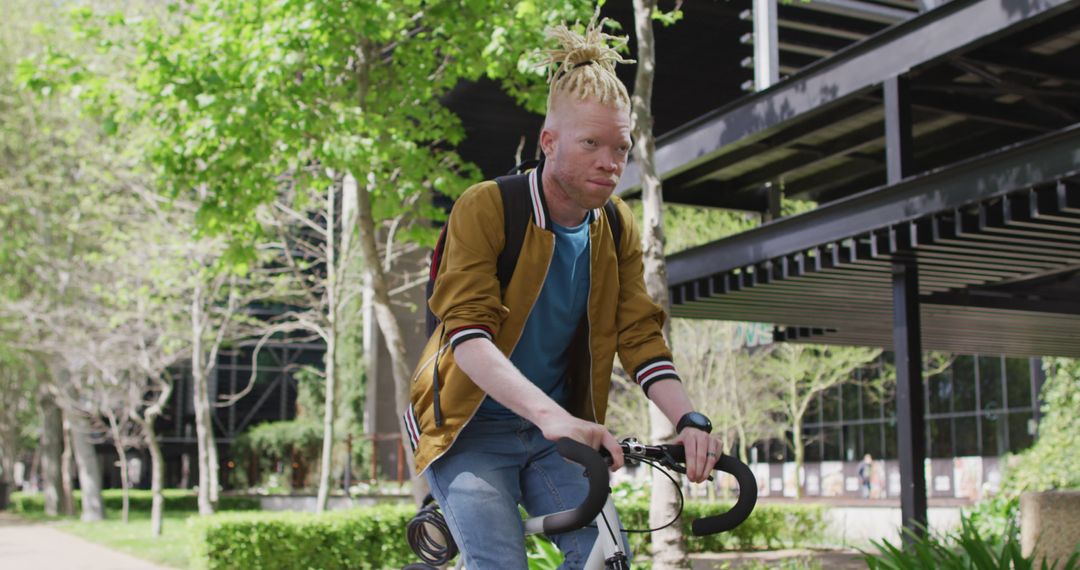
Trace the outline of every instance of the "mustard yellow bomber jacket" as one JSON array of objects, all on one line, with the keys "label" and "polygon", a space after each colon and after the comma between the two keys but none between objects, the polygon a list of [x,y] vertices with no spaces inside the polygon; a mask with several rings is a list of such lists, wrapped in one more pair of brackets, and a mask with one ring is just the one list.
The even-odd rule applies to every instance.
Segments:
[{"label": "mustard yellow bomber jacket", "polygon": [[[453,349],[463,341],[482,337],[491,341],[508,357],[513,351],[543,285],[556,243],[537,169],[529,174],[532,213],[514,273],[504,292],[496,276],[497,257],[504,247],[502,199],[497,183],[490,181],[471,186],[457,201],[449,218],[443,259],[428,306],[441,323],[427,343],[411,381],[411,404],[404,414],[418,474],[450,448],[465,425],[472,419],[486,394],[454,363]],[[597,423],[604,423],[615,352],[627,371],[633,371],[636,382],[646,391],[656,380],[679,379],[661,331],[665,316],[661,308],[649,299],[644,283],[640,237],[627,204],[613,197],[622,224],[621,243],[617,253],[606,217],[600,209],[594,210],[590,227],[591,274],[587,318],[574,342],[569,370],[571,414]]]}]

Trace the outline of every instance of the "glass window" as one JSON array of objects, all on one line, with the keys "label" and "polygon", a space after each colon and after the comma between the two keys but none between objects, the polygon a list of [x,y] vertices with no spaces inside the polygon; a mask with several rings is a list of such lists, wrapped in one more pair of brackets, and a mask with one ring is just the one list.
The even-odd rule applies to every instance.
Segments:
[{"label": "glass window", "polygon": [[950,368],[952,374],[953,394],[953,410],[957,412],[967,412],[976,410],[975,370],[974,372],[975,360],[970,356],[957,356]]},{"label": "glass window", "polygon": [[836,427],[828,427],[822,429],[823,453],[823,460],[828,461],[837,461],[842,460],[840,436],[840,429]]},{"label": "glass window", "polygon": [[[880,393],[879,389],[863,388],[861,396],[862,418],[867,419],[878,419],[882,418],[882,407],[881,402],[884,396]],[[891,391],[895,389],[894,384],[890,383],[886,390]]]},{"label": "glass window", "polygon": [[803,431],[803,437],[805,444],[805,461],[810,462],[817,462],[822,460],[820,430],[817,428],[808,428]]},{"label": "glass window", "polygon": [[951,411],[950,407],[952,395],[952,381],[950,372],[947,369],[945,372],[930,377],[928,382],[929,410],[929,414],[942,414]]},{"label": "glass window", "polygon": [[822,411],[822,421],[827,423],[840,421],[840,387],[837,386],[822,393],[821,401]]},{"label": "glass window", "polygon": [[1026,358],[1006,358],[1005,373],[1008,401],[1008,407],[1011,409],[1031,407],[1031,393],[1030,360]]},{"label": "glass window", "polygon": [[819,394],[812,398],[806,412],[804,419],[804,423],[817,424],[821,422],[821,395]]},{"label": "glass window", "polygon": [[776,462],[784,462],[793,460],[791,446],[787,444],[792,433],[788,432],[786,438],[782,440],[774,440],[769,447],[771,461]]},{"label": "glass window", "polygon": [[861,441],[863,434],[861,425],[847,425],[842,428],[843,430],[844,461],[854,461],[858,458],[862,457],[863,442]]},{"label": "glass window", "polygon": [[989,413],[980,417],[982,429],[982,456],[1002,456],[1007,452],[1006,443],[1006,437],[1004,432],[1006,424],[1000,414],[996,413]]},{"label": "glass window", "polygon": [[853,382],[848,382],[842,386],[843,408],[843,419],[847,421],[860,419],[860,386]]},{"label": "glass window", "polygon": [[1001,386],[1001,364],[1002,358],[998,356],[978,356],[979,369],[978,367],[981,405],[983,410],[992,410],[1003,409],[1003,396]]},{"label": "glass window", "polygon": [[885,433],[885,452],[882,458],[885,459],[894,459],[898,457],[897,450],[897,436],[895,418],[888,420],[884,425]]},{"label": "glass window", "polygon": [[863,425],[863,454],[868,453],[877,458],[882,457],[883,453],[882,440],[882,424],[877,423]]},{"label": "glass window", "polygon": [[1009,451],[1015,453],[1026,449],[1032,445],[1033,441],[1033,437],[1030,431],[1030,421],[1033,417],[1031,412],[1020,412],[1008,414],[1009,446]]},{"label": "glass window", "polygon": [[927,439],[928,445],[927,456],[934,458],[946,458],[953,457],[952,432],[951,418],[942,418],[928,421],[927,432]]},{"label": "glass window", "polygon": [[954,419],[954,424],[957,456],[975,456],[980,454],[978,443],[977,424],[977,418],[973,417],[962,417]]}]

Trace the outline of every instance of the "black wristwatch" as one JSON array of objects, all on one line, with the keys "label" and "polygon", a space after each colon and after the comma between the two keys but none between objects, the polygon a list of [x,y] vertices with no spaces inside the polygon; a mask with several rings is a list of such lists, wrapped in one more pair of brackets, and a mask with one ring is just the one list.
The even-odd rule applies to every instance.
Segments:
[{"label": "black wristwatch", "polygon": [[684,429],[689,427],[698,429],[707,433],[711,433],[712,429],[712,425],[708,417],[696,411],[691,411],[682,416],[678,422],[676,429],[677,433],[681,433]]}]

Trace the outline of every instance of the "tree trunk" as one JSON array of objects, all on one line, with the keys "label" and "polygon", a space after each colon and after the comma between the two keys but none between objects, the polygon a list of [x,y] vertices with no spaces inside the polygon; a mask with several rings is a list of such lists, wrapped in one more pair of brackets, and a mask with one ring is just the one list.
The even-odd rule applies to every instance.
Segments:
[{"label": "tree trunk", "polygon": [[[372,296],[377,322],[385,340],[391,359],[392,374],[395,382],[395,401],[399,430],[403,442],[408,440],[408,432],[402,414],[410,403],[409,388],[410,364],[406,362],[407,357],[400,326],[392,310],[386,276],[377,253],[375,224],[373,219],[370,194],[368,188],[358,178],[357,189],[357,220],[360,242],[364,259],[364,271],[372,289]],[[412,481],[412,490],[415,502],[419,505],[427,494],[428,488],[425,478],[415,476],[415,462],[412,453],[405,452],[405,456]]]},{"label": "tree trunk", "polygon": [[161,537],[163,522],[163,510],[164,502],[163,495],[164,461],[154,425],[159,414],[147,412],[144,429],[151,458],[151,490],[152,494],[151,529],[153,538]]},{"label": "tree trunk", "polygon": [[329,494],[332,452],[334,436],[334,396],[336,379],[337,319],[337,280],[335,228],[336,219],[335,213],[337,186],[332,183],[328,195],[327,222],[327,284],[326,289],[328,310],[327,315],[327,351],[325,357],[325,372],[326,378],[324,404],[324,428],[316,509],[316,513],[321,514],[326,510]]},{"label": "tree trunk", "polygon": [[211,492],[211,471],[216,468],[216,462],[212,463],[211,452],[214,445],[210,404],[208,394],[209,390],[206,371],[203,361],[205,357],[202,336],[204,328],[203,321],[204,291],[202,283],[198,283],[193,294],[192,307],[192,358],[191,367],[197,443],[198,497],[198,507],[200,515],[209,515],[214,513],[214,503]]},{"label": "tree trunk", "polygon": [[748,465],[750,463],[748,455],[748,442],[747,442],[745,429],[741,424],[736,428],[738,440],[738,452],[740,461]]},{"label": "tree trunk", "polygon": [[[638,59],[631,115],[635,141],[634,158],[640,170],[644,215],[642,236],[645,281],[650,297],[669,313],[668,287],[664,249],[661,184],[655,168],[655,140],[652,129],[651,99],[655,67],[655,57],[651,15],[656,5],[655,0],[634,0],[635,25]],[[675,524],[652,534],[653,567],[659,570],[684,567],[687,559],[680,524]],[[650,525],[657,527],[675,518],[677,511],[677,491],[658,473],[654,471],[650,507]],[[656,406],[650,403],[650,441],[666,441],[674,435],[673,427]],[[665,325],[665,336],[670,344],[670,325]]]},{"label": "tree trunk", "polygon": [[803,496],[803,487],[800,475],[802,471],[804,463],[805,446],[802,435],[801,417],[793,422],[792,430],[793,438],[793,448],[795,463],[795,498],[800,500]]},{"label": "tree trunk", "polygon": [[71,426],[71,436],[77,464],[81,495],[82,521],[97,521],[105,519],[101,492],[102,486],[102,474],[100,464],[93,444],[90,439],[90,429],[86,420],[74,412],[69,418]]},{"label": "tree trunk", "polygon": [[129,521],[130,489],[130,481],[128,469],[128,464],[125,446],[121,435],[118,422],[114,414],[109,412],[107,417],[112,436],[114,447],[117,452],[120,465],[120,470],[122,489],[122,520],[126,525]]},{"label": "tree trunk", "polygon": [[61,478],[63,443],[63,417],[54,397],[44,386],[39,392],[38,399],[42,422],[42,428],[40,440],[40,449],[41,473],[43,485],[45,515],[56,516],[61,513],[63,488]]},{"label": "tree trunk", "polygon": [[61,462],[62,498],[62,509],[65,516],[75,516],[74,495],[74,471],[75,467],[74,454],[71,432],[70,422],[66,420],[63,423],[64,445]]}]

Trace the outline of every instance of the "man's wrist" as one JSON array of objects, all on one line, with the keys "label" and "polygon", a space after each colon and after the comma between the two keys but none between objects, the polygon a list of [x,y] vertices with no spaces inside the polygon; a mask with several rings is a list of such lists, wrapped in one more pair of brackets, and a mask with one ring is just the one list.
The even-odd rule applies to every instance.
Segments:
[{"label": "man's wrist", "polygon": [[676,433],[680,433],[687,428],[692,428],[700,430],[710,434],[713,428],[710,419],[699,412],[691,411],[682,416],[677,423],[676,428]]}]

